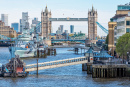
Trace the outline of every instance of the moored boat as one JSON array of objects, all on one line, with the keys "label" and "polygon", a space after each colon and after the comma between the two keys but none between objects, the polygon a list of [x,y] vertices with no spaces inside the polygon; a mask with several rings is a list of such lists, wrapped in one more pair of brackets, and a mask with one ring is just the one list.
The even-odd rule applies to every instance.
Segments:
[{"label": "moored boat", "polygon": [[43,50],[48,47],[48,46],[44,44],[43,40],[44,39],[37,34],[35,33],[30,33],[29,29],[25,28],[24,30],[23,28],[23,32],[22,35],[18,36],[15,40],[15,42],[14,46],[9,47],[9,50],[13,59],[15,57],[15,55],[19,55],[20,58],[34,57],[37,56],[37,51],[38,49]]}]

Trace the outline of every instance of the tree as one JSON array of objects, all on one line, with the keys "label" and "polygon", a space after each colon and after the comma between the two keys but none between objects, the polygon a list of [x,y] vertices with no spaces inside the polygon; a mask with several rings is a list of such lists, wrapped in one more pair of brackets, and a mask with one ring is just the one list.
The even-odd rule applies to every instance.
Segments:
[{"label": "tree", "polygon": [[108,39],[109,35],[107,35],[105,42],[105,44],[103,44],[103,48],[106,50],[108,50]]},{"label": "tree", "polygon": [[116,51],[121,57],[122,55],[124,60],[124,56],[127,56],[127,52],[130,52],[130,48],[129,50],[130,46],[130,33],[127,33],[119,37],[118,41],[117,39],[116,47]]}]

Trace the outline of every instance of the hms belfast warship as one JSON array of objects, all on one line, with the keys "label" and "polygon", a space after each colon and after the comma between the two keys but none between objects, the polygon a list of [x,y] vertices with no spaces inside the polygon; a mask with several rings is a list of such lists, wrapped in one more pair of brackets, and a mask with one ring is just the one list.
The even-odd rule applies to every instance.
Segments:
[{"label": "hms belfast warship", "polygon": [[43,39],[44,38],[40,37],[37,33],[36,35],[36,31],[37,27],[36,26],[34,30],[33,28],[34,33],[30,32],[30,29],[25,27],[23,30],[22,35],[20,35],[15,39],[15,43],[14,46],[9,47],[9,50],[11,54],[12,58],[14,58],[17,54],[20,58],[24,58],[33,57],[37,56],[37,52],[38,48],[40,50],[45,50],[48,46],[44,44]]}]

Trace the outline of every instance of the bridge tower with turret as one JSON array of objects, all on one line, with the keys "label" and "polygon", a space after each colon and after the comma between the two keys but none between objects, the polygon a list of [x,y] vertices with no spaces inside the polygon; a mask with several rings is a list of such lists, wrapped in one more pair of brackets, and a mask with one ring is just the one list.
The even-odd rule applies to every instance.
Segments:
[{"label": "bridge tower with turret", "polygon": [[41,16],[41,33],[43,37],[44,38],[45,38],[49,39],[49,35],[51,32],[51,24],[52,24],[50,20],[49,22],[49,18],[51,18],[51,11],[49,12],[47,7],[47,5],[44,11],[44,13],[42,9]]},{"label": "bridge tower with turret", "polygon": [[92,9],[89,11],[88,12],[88,36],[89,40],[97,40],[97,24],[96,24],[98,17],[97,11],[95,10],[94,9],[92,5]]}]

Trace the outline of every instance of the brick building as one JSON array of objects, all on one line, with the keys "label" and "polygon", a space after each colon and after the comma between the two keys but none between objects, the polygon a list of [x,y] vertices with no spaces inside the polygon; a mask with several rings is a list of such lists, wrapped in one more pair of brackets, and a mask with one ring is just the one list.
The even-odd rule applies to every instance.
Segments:
[{"label": "brick building", "polygon": [[8,37],[16,37],[17,35],[16,30],[15,32],[14,28],[10,28],[10,26],[5,26],[5,23],[1,21],[0,22],[0,34]]},{"label": "brick building", "polygon": [[130,33],[130,4],[126,4],[124,5],[120,5],[116,6],[119,7],[117,9],[119,10],[116,10],[116,14],[110,19],[110,22],[108,22],[109,32],[109,38],[108,43],[109,41],[108,46],[108,51],[110,51],[110,53],[114,56],[115,56],[114,53],[114,52],[116,48],[116,43],[118,38],[119,40],[119,37],[126,33]]},{"label": "brick building", "polygon": [[109,30],[109,34],[108,39],[109,37],[108,42],[109,42],[108,45],[108,51],[110,51],[110,54],[114,55],[114,51],[116,47],[114,44],[114,31],[117,25],[117,23],[115,22],[109,22],[108,25],[109,29],[107,30]]}]

